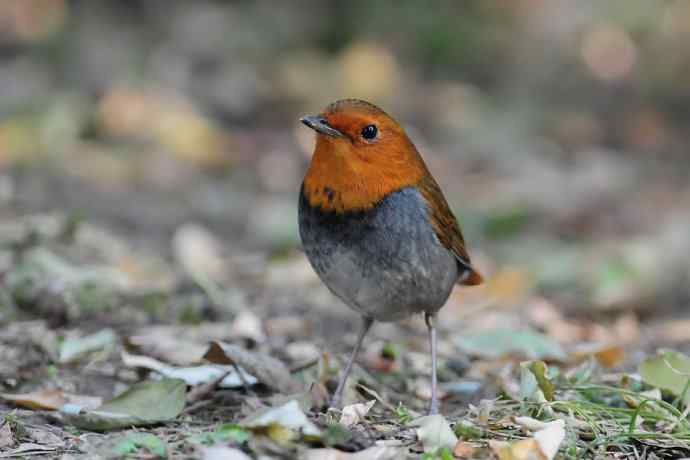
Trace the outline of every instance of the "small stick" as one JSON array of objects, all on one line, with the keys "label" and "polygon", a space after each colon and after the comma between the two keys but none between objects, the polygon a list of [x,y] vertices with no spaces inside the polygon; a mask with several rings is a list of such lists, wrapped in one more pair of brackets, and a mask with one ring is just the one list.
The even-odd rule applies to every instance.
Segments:
[{"label": "small stick", "polygon": [[191,389],[187,395],[186,400],[187,404],[191,405],[198,402],[208,395],[213,392],[218,385],[227,377],[230,372],[229,370],[226,372],[221,374],[217,377],[210,381],[196,386]]}]

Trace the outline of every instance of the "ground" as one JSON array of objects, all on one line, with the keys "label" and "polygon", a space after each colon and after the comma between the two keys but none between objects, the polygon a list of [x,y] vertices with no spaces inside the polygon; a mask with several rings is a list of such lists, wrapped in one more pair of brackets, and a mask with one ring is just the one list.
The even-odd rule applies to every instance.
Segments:
[{"label": "ground", "polygon": [[[474,251],[488,281],[482,288],[456,288],[439,318],[443,420],[422,430],[413,421],[425,413],[429,394],[427,337],[422,318],[375,326],[366,342],[346,396],[345,405],[377,401],[361,420],[341,420],[341,412],[326,412],[327,395],[333,391],[337,372],[354,343],[359,318],[333,297],[315,276],[299,247],[245,243],[219,237],[210,228],[232,228],[234,222],[194,222],[172,227],[162,211],[152,220],[147,213],[121,216],[118,209],[94,206],[90,219],[62,212],[40,212],[40,198],[6,210],[2,219],[3,271],[0,343],[4,419],[0,431],[3,455],[12,457],[81,458],[215,458],[229,448],[273,458],[331,458],[329,448],[351,453],[366,450],[362,457],[394,458],[457,454],[459,458],[483,458],[491,452],[503,459],[524,458],[537,444],[500,444],[525,439],[532,443],[546,427],[565,458],[676,458],[689,452],[686,440],[690,427],[684,414],[684,356],[670,354],[658,359],[655,350],[662,345],[681,346],[688,338],[687,329],[672,308],[652,316],[643,301],[650,298],[629,281],[626,263],[603,261],[596,291],[583,294],[589,306],[569,311],[554,304],[568,305],[569,292],[559,297],[549,289],[560,280],[533,281],[532,276],[556,276],[557,266],[540,273],[528,263],[503,262],[491,249]],[[61,176],[42,176],[39,180],[50,185],[52,203],[67,196],[98,197],[98,186]],[[117,408],[135,417],[125,422],[95,419],[86,411],[127,390],[134,401]],[[4,176],[18,197],[28,196],[43,169]],[[283,407],[288,417],[255,425],[267,407]],[[488,217],[482,225],[512,228],[516,217]],[[521,231],[507,240],[528,246],[530,236]],[[164,386],[174,380],[159,380],[161,373],[187,380],[180,386]],[[247,371],[251,382],[237,378],[232,361]],[[655,380],[667,363],[679,373]],[[505,236],[482,240],[486,245],[506,245]],[[213,340],[229,349],[207,354]],[[165,209],[168,198],[160,194],[153,208]],[[227,372],[234,374],[234,382],[217,385]],[[440,441],[446,423],[451,427],[450,440]],[[80,415],[69,414],[66,404],[78,404]],[[226,364],[217,368],[199,367],[206,361]],[[562,276],[577,280],[577,276],[561,266]],[[630,255],[614,251],[616,262]],[[138,388],[152,381],[163,387]],[[547,425],[561,419],[564,428]],[[430,429],[437,441],[425,440]],[[642,361],[654,371],[638,369]]]},{"label": "ground", "polygon": [[[505,0],[412,2],[305,0],[299,9],[292,2],[5,0],[0,1],[0,458],[291,458],[356,460],[373,458],[650,459],[690,457],[688,411],[690,267],[690,164],[687,160],[690,95],[688,88],[690,2]],[[429,354],[423,318],[374,326],[365,342],[341,411],[325,410],[338,373],[354,343],[359,320],[320,283],[302,253],[297,228],[297,194],[313,148],[313,133],[297,120],[349,96],[371,100],[400,121],[420,151],[460,221],[472,260],[486,278],[484,286],[455,289],[438,319],[442,417],[423,418],[429,398]]]}]

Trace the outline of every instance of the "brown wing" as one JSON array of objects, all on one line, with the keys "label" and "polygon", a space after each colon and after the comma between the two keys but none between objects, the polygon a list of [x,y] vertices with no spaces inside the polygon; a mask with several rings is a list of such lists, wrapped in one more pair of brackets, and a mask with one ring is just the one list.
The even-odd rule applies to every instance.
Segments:
[{"label": "brown wing", "polygon": [[464,270],[458,280],[458,284],[467,285],[477,285],[483,283],[483,278],[471,264],[470,258],[465,247],[465,242],[456,219],[449,207],[445,199],[439,186],[430,174],[426,174],[422,180],[418,183],[418,188],[429,204],[429,210],[431,222],[435,232],[440,241],[447,249],[453,253],[457,260],[459,266]]}]

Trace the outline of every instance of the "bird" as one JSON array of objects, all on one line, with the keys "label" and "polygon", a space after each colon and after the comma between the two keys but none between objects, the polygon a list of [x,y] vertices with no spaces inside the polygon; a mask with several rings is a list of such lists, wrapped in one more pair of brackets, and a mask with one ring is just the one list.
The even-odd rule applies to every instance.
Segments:
[{"label": "bird", "polygon": [[447,300],[455,284],[474,286],[482,283],[483,277],[472,264],[459,225],[440,188],[415,146],[399,123],[376,105],[360,99],[343,99],[330,104],[321,113],[302,117],[299,121],[316,132],[315,148],[299,192],[298,215],[299,232],[305,254],[319,278],[336,297],[361,315],[362,320],[355,345],[330,402],[332,409],[339,406],[345,385],[365,336],[375,321],[388,322],[400,320],[421,313],[427,326],[431,358],[431,396],[428,414],[438,414],[436,315]]}]

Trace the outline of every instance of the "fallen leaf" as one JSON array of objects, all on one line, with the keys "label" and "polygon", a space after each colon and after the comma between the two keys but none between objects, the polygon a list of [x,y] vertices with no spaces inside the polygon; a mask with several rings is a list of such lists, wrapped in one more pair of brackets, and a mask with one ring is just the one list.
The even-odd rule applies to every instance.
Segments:
[{"label": "fallen leaf", "polygon": [[115,455],[119,457],[127,457],[140,448],[144,448],[152,454],[160,458],[165,458],[166,456],[167,447],[165,443],[153,434],[140,432],[141,433],[133,433],[126,436],[115,444],[112,450]]},{"label": "fallen leaf", "polygon": [[560,419],[540,425],[539,421],[525,417],[521,417],[523,424],[535,427],[542,427],[534,433],[533,438],[518,441],[511,443],[502,441],[490,440],[489,446],[494,454],[501,460],[531,460],[535,459],[544,460],[552,460],[556,455],[561,444],[565,437],[564,421]]},{"label": "fallen leaf", "polygon": [[94,410],[87,410],[79,406],[67,404],[60,409],[62,417],[66,422],[82,428],[100,431],[132,426],[148,425],[171,420],[178,416],[184,408],[185,400],[186,385],[184,381],[179,379],[165,379],[158,381],[146,381],[135,384],[127,390]]},{"label": "fallen leaf", "polygon": [[345,452],[335,449],[329,448],[309,449],[302,458],[305,460],[393,460],[403,458],[407,449],[395,446],[373,446],[361,451],[353,453]]},{"label": "fallen leaf", "polygon": [[235,444],[240,444],[248,440],[251,436],[250,432],[242,428],[238,424],[228,423],[216,427],[214,431],[201,433],[187,438],[190,443],[205,444],[215,444],[229,441]]},{"label": "fallen leaf", "polygon": [[244,310],[239,312],[230,325],[230,331],[232,337],[248,338],[253,340],[258,343],[262,343],[266,340],[266,336],[264,332],[261,319],[253,312],[249,310]]},{"label": "fallen leaf", "polygon": [[472,445],[465,441],[458,441],[452,452],[455,458],[466,459],[473,457],[477,449]]},{"label": "fallen leaf", "polygon": [[46,446],[34,443],[22,443],[16,448],[8,451],[0,452],[0,458],[13,458],[17,457],[21,458],[29,456],[33,456],[44,453],[56,451],[58,447],[52,446]]},{"label": "fallen leaf", "polygon": [[208,340],[219,340],[227,335],[227,324],[217,323],[204,323],[197,325],[186,325],[182,326],[172,325],[166,325],[148,326],[137,331],[126,340],[142,354],[153,357],[167,363],[183,366],[187,366],[191,364],[199,364],[203,355],[208,348]]},{"label": "fallen leaf", "polygon": [[578,347],[578,349],[570,354],[572,358],[577,361],[592,356],[596,359],[599,364],[606,368],[611,368],[616,366],[622,362],[625,357],[625,350],[620,345],[589,345],[582,347]]},{"label": "fallen leaf", "polygon": [[66,441],[63,437],[59,436],[42,424],[35,427],[24,426],[27,435],[34,441],[39,444],[57,447],[65,447]]},{"label": "fallen leaf", "polygon": [[533,331],[520,331],[504,328],[494,328],[475,332],[459,336],[455,341],[458,348],[467,353],[481,357],[498,358],[507,355],[515,355],[524,356],[530,359],[543,359],[548,358],[561,360],[565,359],[566,355],[559,343],[547,336]]},{"label": "fallen leaf", "polygon": [[[690,357],[682,353],[670,350],[659,350],[655,356],[647,358],[639,365],[638,371],[643,381],[651,386],[656,387],[669,391],[677,396],[681,395],[685,389],[690,378]],[[690,403],[690,391],[685,394],[685,401]]]},{"label": "fallen leaf", "polygon": [[238,449],[224,446],[213,446],[202,449],[202,460],[252,460],[252,458],[242,451]]},{"label": "fallen leaf", "polygon": [[547,422],[540,421],[531,417],[523,416],[518,416],[513,418],[514,423],[529,431],[535,432],[543,429],[548,426]]},{"label": "fallen leaf", "polygon": [[685,343],[690,341],[690,319],[673,318],[673,319],[661,322],[652,328],[653,343],[661,342],[665,344]]},{"label": "fallen leaf", "polygon": [[[553,401],[555,389],[552,382],[547,378],[547,365],[542,361],[529,361],[521,363],[521,368],[530,372],[534,377],[538,387],[547,401]],[[526,395],[522,394],[522,388],[521,391],[521,396],[531,396],[530,394]]]},{"label": "fallen leaf", "polygon": [[411,422],[411,426],[417,427],[417,436],[422,445],[425,452],[435,452],[440,449],[446,448],[452,451],[457,443],[458,438],[450,427],[448,421],[440,414],[421,417]]},{"label": "fallen leaf", "polygon": [[266,435],[279,442],[285,442],[296,439],[301,435],[311,438],[319,438],[322,432],[309,420],[300,407],[296,399],[277,407],[271,407],[262,409],[240,421],[240,426]]},{"label": "fallen leaf", "polygon": [[222,253],[222,243],[207,228],[195,223],[186,223],[179,227],[174,234],[172,241],[173,252],[177,261],[191,278],[195,280],[199,278],[220,282],[227,274],[224,260],[218,255]]},{"label": "fallen leaf", "polygon": [[86,408],[93,408],[97,407],[101,404],[102,399],[98,397],[85,396],[69,394],[59,389],[50,389],[31,393],[17,394],[0,393],[0,398],[12,402],[17,405],[31,409],[40,410],[57,410],[65,404],[77,404]]},{"label": "fallen leaf", "polygon": [[534,438],[537,443],[540,450],[546,459],[550,460],[555,457],[561,444],[565,437],[564,421],[559,419],[548,423],[545,428],[534,433]]},{"label": "fallen leaf", "polygon": [[256,352],[252,352],[235,345],[228,344],[214,340],[203,357],[213,363],[222,364],[236,364],[245,370],[250,374],[256,377],[258,381],[281,393],[288,394],[298,392],[303,390],[303,385],[298,381],[293,379],[287,367],[280,361],[267,355]]},{"label": "fallen leaf", "polygon": [[11,423],[5,422],[0,427],[0,449],[5,449],[10,447],[14,445],[15,441],[10,424]]},{"label": "fallen leaf", "polygon": [[344,407],[342,411],[341,416],[339,423],[347,427],[349,427],[358,423],[363,420],[363,419],[376,402],[376,400],[371,400],[366,403],[361,403],[349,405]]},{"label": "fallen leaf", "polygon": [[248,385],[253,385],[257,383],[257,379],[240,368],[242,375],[241,377],[234,366],[222,365],[207,365],[184,367],[169,366],[153,358],[145,356],[133,355],[123,352],[122,355],[123,362],[126,366],[133,367],[138,367],[152,370],[165,377],[184,380],[188,385],[193,386],[209,382],[220,378],[221,375],[228,374],[217,386],[224,388],[238,388],[243,386],[245,381]]},{"label": "fallen leaf", "polygon": [[88,353],[101,350],[112,345],[117,341],[117,337],[113,331],[109,329],[105,329],[94,334],[79,338],[69,339],[62,342],[59,347],[58,360],[61,364],[73,361],[82,356]]},{"label": "fallen leaf", "polygon": [[539,450],[536,441],[533,439],[527,439],[511,443],[503,441],[489,440],[489,446],[492,452],[497,456],[499,460],[546,460],[544,456]]}]

